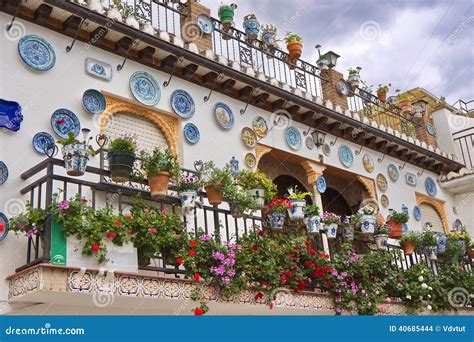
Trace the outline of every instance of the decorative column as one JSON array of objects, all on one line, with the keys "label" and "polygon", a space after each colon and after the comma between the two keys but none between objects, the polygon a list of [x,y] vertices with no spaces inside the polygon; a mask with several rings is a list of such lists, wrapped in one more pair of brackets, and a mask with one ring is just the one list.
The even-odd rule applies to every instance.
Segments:
[{"label": "decorative column", "polygon": [[197,46],[200,53],[207,50],[212,49],[212,38],[211,34],[204,34],[200,29],[197,24],[197,18],[200,14],[204,14],[210,17],[210,9],[204,6],[197,1],[199,0],[188,0],[185,5],[185,10],[188,16],[181,16],[181,36],[183,40],[187,43],[195,43]]},{"label": "decorative column", "polygon": [[330,100],[333,105],[333,108],[336,108],[336,106],[340,106],[343,112],[348,108],[347,97],[339,93],[337,89],[337,84],[340,79],[344,79],[343,74],[333,69],[326,69],[321,71],[321,76],[326,80],[322,80],[321,83],[323,95],[323,100]]}]

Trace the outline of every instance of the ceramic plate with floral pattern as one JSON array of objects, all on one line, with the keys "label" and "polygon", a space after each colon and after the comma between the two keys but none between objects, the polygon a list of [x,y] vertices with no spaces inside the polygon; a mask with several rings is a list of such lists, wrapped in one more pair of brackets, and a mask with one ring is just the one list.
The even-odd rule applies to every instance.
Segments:
[{"label": "ceramic plate with floral pattern", "polygon": [[0,161],[0,185],[4,184],[7,180],[9,175],[9,173],[8,169],[6,165],[3,161]]},{"label": "ceramic plate with floral pattern", "polygon": [[391,180],[395,182],[398,181],[399,177],[399,172],[397,167],[393,164],[389,164],[387,170],[389,176]]},{"label": "ceramic plate with floral pattern", "polygon": [[56,55],[54,50],[50,43],[43,38],[36,35],[26,35],[21,38],[18,44],[18,49],[20,56],[25,63],[27,65],[33,69],[39,71],[46,71],[51,69],[55,65],[56,59]]},{"label": "ceramic plate with floral pattern", "polygon": [[326,180],[324,176],[319,176],[317,179],[316,183],[318,192],[320,193],[324,193],[327,189],[327,185]]},{"label": "ceramic plate with floral pattern", "polygon": [[387,190],[388,186],[387,180],[385,176],[382,174],[378,174],[376,178],[377,187],[382,191],[384,192]]},{"label": "ceramic plate with floral pattern", "polygon": [[55,133],[60,137],[64,139],[68,138],[68,133],[72,132],[74,137],[77,137],[80,132],[80,122],[76,115],[71,111],[67,109],[58,109],[52,114],[51,119],[51,125]]},{"label": "ceramic plate with floral pattern", "polygon": [[252,127],[254,131],[257,135],[258,136],[262,138],[266,136],[268,133],[268,125],[266,120],[261,116],[258,116],[254,118],[252,125]]},{"label": "ceramic plate with floral pattern", "polygon": [[247,153],[245,157],[245,162],[247,166],[247,167],[251,168],[255,167],[256,163],[256,159],[255,155],[251,153]]},{"label": "ceramic plate with floral pattern", "polygon": [[216,121],[220,127],[227,130],[228,129],[232,128],[234,124],[234,116],[231,109],[227,104],[221,102],[217,102],[214,106],[213,110]]},{"label": "ceramic plate with floral pattern", "polygon": [[106,107],[106,101],[103,95],[97,90],[93,89],[89,89],[84,92],[82,99],[82,103],[85,110],[91,114],[99,114],[103,113]]},{"label": "ceramic plate with floral pattern", "polygon": [[157,104],[160,100],[161,96],[161,91],[158,83],[154,77],[150,74],[146,72],[138,71],[131,76],[129,84],[132,93],[136,100],[145,105],[149,106],[153,106]]},{"label": "ceramic plate with floral pattern", "polygon": [[33,138],[33,146],[36,151],[42,154],[45,154],[48,149],[48,146],[56,144],[55,143],[53,136],[46,132],[37,132]]},{"label": "ceramic plate with floral pattern", "polygon": [[171,105],[174,112],[182,118],[185,119],[191,118],[195,112],[195,105],[193,100],[190,94],[184,90],[178,89],[172,92],[171,99]]},{"label": "ceramic plate with floral pattern", "polygon": [[368,154],[364,154],[363,159],[363,165],[366,171],[370,173],[374,171],[374,163],[372,158],[371,155]]},{"label": "ceramic plate with floral pattern", "polygon": [[353,163],[354,159],[354,156],[351,150],[347,145],[344,144],[339,147],[339,158],[342,164],[347,168],[351,167]]},{"label": "ceramic plate with floral pattern", "polygon": [[241,137],[244,144],[249,148],[255,148],[257,144],[257,137],[255,133],[252,129],[248,127],[244,127],[241,132]]},{"label": "ceramic plate with floral pattern", "polygon": [[301,134],[297,128],[291,126],[287,128],[285,132],[286,140],[289,146],[294,150],[298,150],[301,148],[302,144],[302,138]]},{"label": "ceramic plate with floral pattern", "polygon": [[184,135],[187,141],[191,144],[196,144],[199,140],[200,138],[200,134],[199,130],[196,125],[195,125],[191,123],[188,123],[184,126],[183,131]]},{"label": "ceramic plate with floral pattern", "polygon": [[428,176],[425,180],[425,188],[427,192],[430,196],[435,197],[437,192],[436,182],[435,182],[433,178],[429,177]]},{"label": "ceramic plate with floral pattern", "polygon": [[380,198],[380,200],[382,207],[387,208],[388,208],[389,204],[389,200],[387,196],[384,194],[382,194]]},{"label": "ceramic plate with floral pattern", "polygon": [[8,234],[9,230],[9,223],[8,219],[4,213],[0,212],[0,241],[4,240]]}]

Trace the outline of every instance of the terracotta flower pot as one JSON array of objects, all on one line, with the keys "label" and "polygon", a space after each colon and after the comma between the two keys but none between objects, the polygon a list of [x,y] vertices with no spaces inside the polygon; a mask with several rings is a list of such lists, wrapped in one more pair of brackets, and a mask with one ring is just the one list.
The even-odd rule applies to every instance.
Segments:
[{"label": "terracotta flower pot", "polygon": [[390,220],[386,223],[390,226],[389,235],[390,238],[398,239],[402,237],[403,232],[403,228],[402,223],[397,222]]},{"label": "terracotta flower pot", "polygon": [[167,195],[169,180],[170,177],[168,172],[159,172],[154,176],[148,177],[148,182],[150,189],[151,195],[154,196],[165,196]]},{"label": "terracotta flower pot", "polygon": [[289,53],[291,60],[296,60],[300,58],[302,54],[303,43],[296,41],[293,42],[287,44],[287,49]]},{"label": "terracotta flower pot", "polygon": [[222,203],[223,199],[223,197],[221,193],[216,189],[212,186],[206,186],[205,188],[207,195],[208,200],[211,205],[218,205]]},{"label": "terracotta flower pot", "polygon": [[384,103],[386,102],[387,98],[387,91],[385,90],[378,90],[377,93],[377,95],[380,101]]},{"label": "terracotta flower pot", "polygon": [[415,246],[413,241],[407,241],[403,244],[402,248],[403,247],[404,252],[406,255],[410,255],[414,253]]},{"label": "terracotta flower pot", "polygon": [[470,248],[468,248],[467,253],[469,257],[469,258],[474,259],[474,250]]},{"label": "terracotta flower pot", "polygon": [[410,113],[413,111],[413,107],[410,100],[406,99],[404,99],[397,102],[398,107],[400,107],[402,113]]}]

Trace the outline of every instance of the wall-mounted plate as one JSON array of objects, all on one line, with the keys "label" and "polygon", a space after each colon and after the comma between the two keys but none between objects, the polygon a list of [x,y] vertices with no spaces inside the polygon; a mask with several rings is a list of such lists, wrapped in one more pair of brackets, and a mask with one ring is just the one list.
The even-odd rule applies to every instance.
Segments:
[{"label": "wall-mounted plate", "polygon": [[388,187],[388,183],[386,177],[382,174],[381,173],[377,175],[376,180],[377,187],[378,187],[380,191],[384,192],[386,191]]},{"label": "wall-mounted plate", "polygon": [[106,101],[104,97],[101,93],[100,91],[93,89],[87,89],[83,94],[82,100],[82,104],[84,109],[91,114],[99,114],[103,113],[106,107]]},{"label": "wall-mounted plate", "polygon": [[97,60],[93,58],[87,57],[85,60],[85,72],[95,77],[108,81],[112,80],[113,74],[113,68],[111,64]]},{"label": "wall-mounted plate", "polygon": [[286,140],[291,149],[295,150],[299,150],[301,148],[302,144],[302,138],[301,134],[297,128],[289,126],[285,131]]},{"label": "wall-mounted plate", "polygon": [[174,112],[179,116],[184,119],[189,119],[194,115],[195,111],[195,104],[190,94],[186,90],[178,89],[172,92],[171,99],[171,105]]},{"label": "wall-mounted plate", "polygon": [[136,100],[143,104],[147,106],[153,106],[157,104],[160,100],[161,96],[161,92],[160,87],[156,79],[150,74],[146,72],[140,71],[136,71],[131,77],[129,83],[130,88],[132,93]]},{"label": "wall-mounted plate", "polygon": [[43,38],[36,35],[26,35],[21,38],[18,44],[18,50],[21,58],[25,63],[26,65],[35,70],[40,71],[46,71],[52,69],[56,62],[56,55],[54,50],[50,43]]},{"label": "wall-mounted plate", "polygon": [[347,145],[343,144],[339,146],[339,158],[342,164],[347,168],[351,167],[353,163],[354,160],[354,156],[351,150]]},{"label": "wall-mounted plate", "polygon": [[248,127],[244,127],[241,132],[241,137],[243,142],[245,146],[252,149],[256,147],[257,143],[257,137],[255,133],[252,129]]},{"label": "wall-mounted plate", "polygon": [[248,168],[254,168],[256,164],[256,159],[255,155],[251,153],[247,153],[245,157],[245,162]]},{"label": "wall-mounted plate", "polygon": [[363,165],[366,171],[370,173],[374,171],[375,165],[373,159],[370,154],[364,154],[362,161],[363,161]]},{"label": "wall-mounted plate", "polygon": [[429,177],[428,176],[425,180],[425,188],[427,192],[430,196],[435,197],[437,192],[437,188],[436,183],[433,178]]},{"label": "wall-mounted plate", "polygon": [[188,123],[184,126],[183,131],[184,135],[189,144],[195,144],[199,142],[200,138],[200,134],[199,130],[196,125],[195,125],[191,123]]},{"label": "wall-mounted plate", "polygon": [[34,135],[32,142],[34,149],[38,152],[42,154],[46,154],[47,149],[48,151],[48,146],[56,144],[54,139],[53,136],[46,132],[39,132]]},{"label": "wall-mounted plate", "polygon": [[387,171],[390,179],[395,182],[398,181],[399,177],[399,171],[396,165],[392,164],[389,164],[387,168]]},{"label": "wall-mounted plate", "polygon": [[199,14],[197,18],[197,24],[202,32],[206,34],[211,34],[214,30],[214,25],[210,17],[204,14]]},{"label": "wall-mounted plate", "polygon": [[4,240],[7,236],[9,231],[9,223],[8,219],[4,213],[0,212],[0,227],[2,227],[2,229],[0,229],[0,241]]},{"label": "wall-mounted plate", "polygon": [[316,183],[318,192],[320,193],[324,193],[327,189],[327,185],[326,180],[324,176],[319,176],[317,179]]},{"label": "wall-mounted plate", "polygon": [[331,148],[329,144],[325,144],[322,146],[322,150],[325,156],[329,156],[331,152]]},{"label": "wall-mounted plate", "polygon": [[407,184],[412,186],[416,186],[417,184],[417,176],[415,174],[407,172],[405,176],[405,179]]},{"label": "wall-mounted plate", "polygon": [[422,217],[422,213],[420,208],[417,206],[415,206],[413,210],[413,214],[416,221],[420,221]]},{"label": "wall-mounted plate", "polygon": [[382,207],[387,208],[388,208],[389,204],[389,200],[387,196],[384,194],[382,194],[380,198],[380,200]]},{"label": "wall-mounted plate", "polygon": [[9,175],[9,173],[8,169],[6,165],[3,161],[0,161],[0,185],[4,184],[7,180]]},{"label": "wall-mounted plate", "polygon": [[51,119],[51,125],[55,133],[60,137],[64,139],[68,138],[68,133],[72,132],[75,138],[80,132],[80,124],[79,120],[75,114],[71,111],[67,109],[58,109],[52,114]]},{"label": "wall-mounted plate", "polygon": [[227,104],[221,102],[217,102],[214,106],[213,110],[216,122],[217,122],[220,127],[227,130],[233,127],[234,123],[234,116],[231,109]]},{"label": "wall-mounted plate", "polygon": [[256,116],[253,121],[252,123],[252,127],[254,131],[259,137],[264,138],[268,133],[269,128],[268,127],[267,121],[261,116]]}]

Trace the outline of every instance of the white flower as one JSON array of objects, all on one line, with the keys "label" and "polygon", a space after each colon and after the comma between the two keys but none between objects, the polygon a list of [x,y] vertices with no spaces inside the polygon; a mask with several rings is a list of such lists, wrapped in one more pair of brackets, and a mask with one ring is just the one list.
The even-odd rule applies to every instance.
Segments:
[{"label": "white flower", "polygon": [[430,291],[434,289],[432,287],[428,287],[428,288]]},{"label": "white flower", "polygon": [[406,298],[410,300],[411,300],[412,296],[411,298],[411,295],[407,294],[409,295],[406,295]]},{"label": "white flower", "polygon": [[420,301],[423,300],[423,296],[419,296],[419,299]]},{"label": "white flower", "polygon": [[421,286],[423,289],[427,289],[428,287],[429,286],[425,283],[422,283]]},{"label": "white flower", "polygon": [[427,296],[430,300],[431,299],[431,295],[428,294]]},{"label": "white flower", "polygon": [[432,310],[432,306],[431,305],[427,305],[427,310],[431,311]]},{"label": "white flower", "polygon": [[423,276],[419,276],[418,279],[418,281],[422,282],[424,280]]}]

